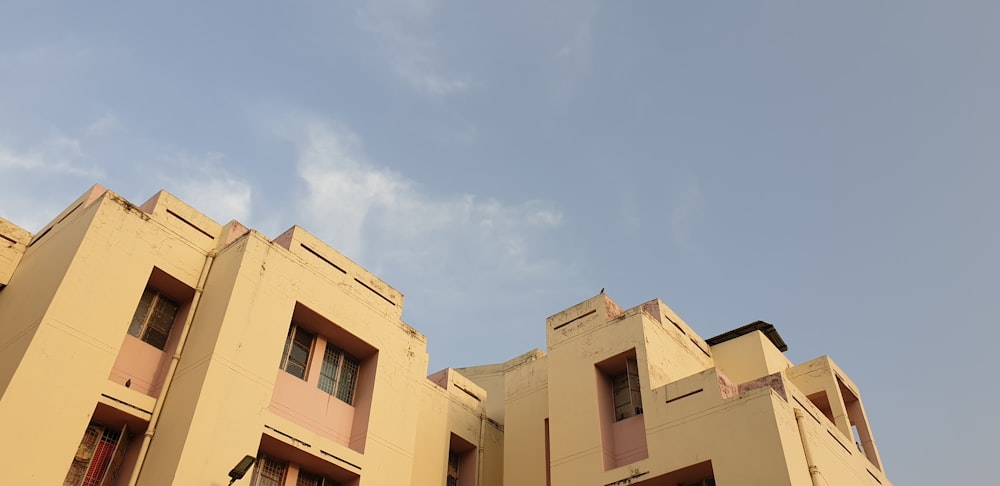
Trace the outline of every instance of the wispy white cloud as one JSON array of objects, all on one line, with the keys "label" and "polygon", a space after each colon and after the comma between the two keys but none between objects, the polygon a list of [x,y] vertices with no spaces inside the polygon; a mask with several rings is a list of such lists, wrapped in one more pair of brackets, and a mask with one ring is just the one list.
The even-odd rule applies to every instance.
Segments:
[{"label": "wispy white cloud", "polygon": [[14,142],[0,139],[0,190],[4,212],[3,217],[31,231],[36,230],[45,224],[53,215],[58,213],[60,201],[50,200],[39,201],[39,194],[49,194],[63,189],[65,185],[73,185],[73,192],[79,191],[103,177],[105,171],[86,156],[84,139],[62,134],[47,135],[32,144],[19,144],[30,146],[30,149],[19,149]]},{"label": "wispy white cloud", "polygon": [[17,151],[4,145],[0,144],[0,171],[27,171],[45,175],[58,174],[97,178],[103,174],[103,170],[96,166],[89,163],[82,149],[80,140],[62,135],[54,135],[42,141],[29,151]]},{"label": "wispy white cloud", "polygon": [[35,154],[23,154],[15,153],[4,147],[0,146],[0,169],[11,169],[34,170],[46,168],[46,162]]},{"label": "wispy white cloud", "polygon": [[[418,183],[394,171],[380,167],[367,160],[359,137],[348,129],[315,120],[298,120],[298,130],[285,129],[284,133],[298,133],[295,142],[299,151],[297,170],[306,185],[301,214],[306,216],[306,227],[350,257],[364,261],[366,265],[384,265],[424,272],[462,265],[464,273],[475,274],[476,268],[498,274],[517,274],[523,277],[544,274],[553,263],[541,255],[537,246],[545,233],[561,225],[562,214],[549,203],[538,201],[510,203],[468,194],[432,195],[423,190]],[[458,275],[443,278],[464,278]]]},{"label": "wispy white cloud", "polygon": [[171,193],[223,224],[233,219],[248,223],[252,215],[252,187],[247,181],[231,174],[225,167],[225,157],[217,152],[196,156],[180,152],[162,153],[160,167],[170,171],[160,174],[158,178]]},{"label": "wispy white cloud", "polygon": [[[39,206],[39,193],[62,193],[75,194],[95,183],[100,183],[131,197],[146,197],[161,188],[168,190],[205,213],[223,223],[235,218],[245,222],[251,217],[251,185],[225,168],[225,156],[218,153],[192,154],[162,143],[136,136],[113,114],[107,113],[92,120],[81,128],[69,134],[60,131],[40,136],[25,135],[6,141],[0,138],[0,192],[3,196],[4,217],[31,230],[42,226],[53,214],[57,214],[64,200],[48,199],[44,208]],[[30,148],[18,150],[17,145]]]},{"label": "wispy white cloud", "polygon": [[394,74],[412,89],[427,95],[440,97],[465,92],[471,87],[470,76],[457,73],[447,66],[441,45],[433,34],[433,24],[439,4],[437,0],[373,0],[356,10],[356,23],[364,31],[373,36],[380,56]]}]

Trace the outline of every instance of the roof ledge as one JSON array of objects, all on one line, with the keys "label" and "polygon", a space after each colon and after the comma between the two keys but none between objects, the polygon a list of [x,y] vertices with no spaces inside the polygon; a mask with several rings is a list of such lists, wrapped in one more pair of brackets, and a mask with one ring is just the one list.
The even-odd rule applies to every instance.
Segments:
[{"label": "roof ledge", "polygon": [[779,351],[783,352],[787,351],[788,347],[779,334],[773,325],[764,321],[758,320],[744,326],[726,332],[705,340],[711,346],[725,342],[756,331],[762,332],[772,343]]}]

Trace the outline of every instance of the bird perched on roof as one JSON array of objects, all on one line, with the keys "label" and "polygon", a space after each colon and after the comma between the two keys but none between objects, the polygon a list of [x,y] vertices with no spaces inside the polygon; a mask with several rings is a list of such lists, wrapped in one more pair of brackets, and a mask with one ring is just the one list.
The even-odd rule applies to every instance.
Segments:
[{"label": "bird perched on roof", "polygon": [[605,288],[603,288],[600,290],[600,294],[604,294],[605,292]]},{"label": "bird perched on roof", "polygon": [[124,384],[124,386],[127,388],[129,388],[131,384],[131,380],[129,377]]}]

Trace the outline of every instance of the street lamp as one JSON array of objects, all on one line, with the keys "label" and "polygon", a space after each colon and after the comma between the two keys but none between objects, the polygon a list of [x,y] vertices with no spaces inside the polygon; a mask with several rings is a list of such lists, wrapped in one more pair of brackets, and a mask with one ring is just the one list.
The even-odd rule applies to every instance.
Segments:
[{"label": "street lamp", "polygon": [[243,478],[256,461],[254,456],[247,455],[228,473],[231,479],[229,483],[230,486],[236,481]]}]

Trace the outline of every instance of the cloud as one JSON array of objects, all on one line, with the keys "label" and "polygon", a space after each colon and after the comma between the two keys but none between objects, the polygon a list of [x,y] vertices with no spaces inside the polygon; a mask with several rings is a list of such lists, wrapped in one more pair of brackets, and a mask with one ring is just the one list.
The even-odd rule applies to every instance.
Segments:
[{"label": "cloud", "polygon": [[87,162],[86,157],[82,149],[80,140],[62,135],[54,135],[40,142],[34,149],[24,152],[20,152],[0,144],[0,172],[4,172],[11,176],[10,172],[18,171],[35,173],[39,175],[67,175],[96,178],[102,176],[103,171]]},{"label": "cloud", "polygon": [[233,219],[248,223],[252,215],[252,189],[248,182],[232,175],[224,166],[225,157],[221,154],[213,153],[197,156],[179,152],[161,154],[161,166],[170,172],[160,174],[158,178],[176,196],[223,224]]},{"label": "cloud", "polygon": [[[43,226],[53,214],[57,214],[66,201],[57,198],[39,202],[39,194],[78,194],[95,183],[100,183],[129,197],[145,198],[162,187],[224,224],[234,218],[247,222],[251,216],[252,188],[245,180],[235,176],[225,168],[225,156],[219,153],[191,154],[157,141],[144,138],[133,133],[112,113],[104,113],[70,134],[60,131],[48,134],[27,134],[7,140],[0,139],[0,193],[5,198],[2,216],[30,230]],[[19,145],[31,148],[21,150],[15,149]]]},{"label": "cloud", "polygon": [[465,92],[472,86],[468,76],[454,73],[444,64],[442,48],[434,37],[432,25],[438,2],[434,0],[377,0],[364,3],[364,7],[357,9],[355,20],[359,28],[373,36],[380,56],[394,74],[412,89],[429,96],[440,97]]},{"label": "cloud", "polygon": [[[539,247],[545,234],[561,225],[562,214],[549,203],[538,201],[511,203],[469,194],[432,195],[423,190],[418,183],[397,172],[377,166],[366,159],[360,138],[348,129],[315,120],[300,120],[298,130],[285,130],[285,133],[297,133],[296,143],[298,150],[297,172],[306,185],[300,214],[306,216],[306,227],[346,255],[369,266],[385,266],[417,272],[433,272],[443,279],[478,278],[477,269],[490,274],[527,277],[547,273],[554,262],[542,256]],[[441,276],[441,268],[460,267],[462,271],[450,276]]]},{"label": "cloud", "polygon": [[46,167],[45,161],[35,155],[19,154],[15,153],[4,147],[0,146],[0,169],[14,169],[35,170]]},{"label": "cloud", "polygon": [[18,149],[9,142],[0,140],[0,194],[3,198],[3,212],[0,216],[30,231],[36,231],[61,210],[62,201],[38,199],[40,194],[51,194],[67,191],[71,194],[80,192],[90,184],[104,176],[104,171],[89,160],[84,149],[85,143],[80,139],[60,134],[44,136],[28,150]]}]

